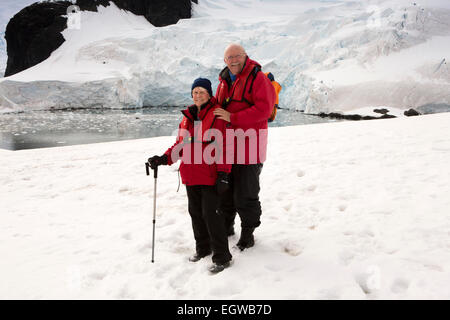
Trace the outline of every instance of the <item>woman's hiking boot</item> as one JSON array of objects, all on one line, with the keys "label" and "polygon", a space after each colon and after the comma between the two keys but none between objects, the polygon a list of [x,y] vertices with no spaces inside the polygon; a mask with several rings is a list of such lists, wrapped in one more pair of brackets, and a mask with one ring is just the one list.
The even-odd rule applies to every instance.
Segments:
[{"label": "woman's hiking boot", "polygon": [[230,261],[228,261],[224,263],[214,263],[210,266],[208,267],[208,271],[213,274],[214,274],[218,273],[222,271],[230,266]]},{"label": "woman's hiking boot", "polygon": [[189,261],[192,262],[196,262],[207,256],[211,254],[211,252],[199,253],[196,252],[195,254],[190,257],[189,256]]}]

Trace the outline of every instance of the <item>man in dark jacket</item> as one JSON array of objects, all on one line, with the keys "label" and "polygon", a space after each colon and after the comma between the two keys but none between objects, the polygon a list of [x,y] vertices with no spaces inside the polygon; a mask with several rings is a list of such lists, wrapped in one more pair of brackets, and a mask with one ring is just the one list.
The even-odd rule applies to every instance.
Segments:
[{"label": "man in dark jacket", "polygon": [[219,209],[226,218],[226,226],[230,234],[234,233],[233,227],[236,210],[241,220],[241,234],[237,246],[241,251],[254,245],[254,229],[260,225],[261,207],[259,196],[260,187],[259,178],[263,164],[266,158],[268,119],[272,112],[275,102],[276,96],[274,88],[270,81],[261,71],[261,66],[256,62],[250,59],[241,45],[237,44],[231,44],[225,49],[224,60],[227,66],[221,72],[219,78],[220,82],[216,94],[216,99],[223,108],[217,108],[214,113],[218,118],[228,122],[227,128],[234,130],[234,158],[226,158],[233,163],[230,175],[230,183],[231,187],[222,197]]}]

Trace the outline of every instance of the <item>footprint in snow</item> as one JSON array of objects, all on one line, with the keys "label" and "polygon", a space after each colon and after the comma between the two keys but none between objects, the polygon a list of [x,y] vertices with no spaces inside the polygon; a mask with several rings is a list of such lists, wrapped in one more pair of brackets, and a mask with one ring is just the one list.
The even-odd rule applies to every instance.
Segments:
[{"label": "footprint in snow", "polygon": [[194,250],[195,251],[192,247],[193,246],[183,245],[178,245],[173,247],[172,246],[171,252],[172,252],[176,254],[187,254],[185,255],[193,254]]},{"label": "footprint in snow", "polygon": [[118,299],[133,299],[135,298],[133,294],[131,293],[128,285],[126,284],[122,286],[118,293],[116,297]]},{"label": "footprint in snow", "polygon": [[167,219],[162,219],[162,220],[159,224],[160,227],[164,227],[175,224],[178,221],[174,218],[169,218]]},{"label": "footprint in snow", "polygon": [[[211,287],[209,294],[211,296],[220,298],[234,295],[242,293],[244,287],[242,287],[243,283],[229,281],[225,283],[217,283],[217,285]],[[214,276],[218,277],[223,276],[228,271],[232,271],[230,270],[225,269],[225,270]]]},{"label": "footprint in snow", "polygon": [[292,203],[290,202],[283,206],[283,207],[286,211],[290,211],[290,210],[292,207]]},{"label": "footprint in snow", "polygon": [[173,264],[156,264],[155,262],[154,266],[156,269],[154,272],[155,278],[158,279],[162,280],[166,283],[166,279],[163,279],[167,273],[168,275],[172,274],[172,269],[173,269],[175,265]]},{"label": "footprint in snow", "polygon": [[270,271],[277,272],[282,270],[283,269],[281,265],[273,263],[265,265],[265,268]]},{"label": "footprint in snow", "polygon": [[92,280],[95,280],[99,281],[104,279],[107,275],[107,273],[105,272],[93,272],[89,274],[88,273],[88,278]]},{"label": "footprint in snow", "polygon": [[342,299],[338,288],[331,288],[329,289],[321,290],[316,298],[316,299],[323,300],[338,300]]},{"label": "footprint in snow", "polygon": [[353,260],[355,258],[355,254],[352,252],[347,250],[343,250],[339,255],[339,261],[340,261],[342,265],[346,266],[350,264]]},{"label": "footprint in snow", "polygon": [[129,187],[125,186],[124,186],[119,189],[119,193],[124,193],[130,191]]},{"label": "footprint in snow", "polygon": [[297,172],[297,177],[303,177],[305,174],[305,172],[301,170],[300,170],[298,171]]},{"label": "footprint in snow", "polygon": [[284,253],[294,257],[299,255],[301,254],[303,250],[302,246],[299,245],[295,243],[288,243],[284,245],[283,249]]},{"label": "footprint in snow", "polygon": [[283,201],[284,194],[282,193],[278,193],[276,197],[276,200],[279,201]]},{"label": "footprint in snow", "polygon": [[389,248],[383,251],[387,254],[390,255],[391,255],[396,253],[400,250],[397,248]]},{"label": "footprint in snow", "polygon": [[193,263],[187,261],[182,263],[186,263],[186,267],[179,268],[175,274],[173,272],[169,277],[168,282],[173,289],[182,290],[185,285],[188,281],[194,272],[194,267],[197,267],[197,265]]},{"label": "footprint in snow", "polygon": [[444,272],[444,268],[440,266],[436,265],[426,264],[424,264],[424,268],[425,267],[431,270],[439,272]]},{"label": "footprint in snow", "polygon": [[131,233],[125,233],[121,235],[122,239],[128,240],[132,240],[132,236]]},{"label": "footprint in snow", "polygon": [[149,243],[146,243],[140,246],[138,250],[139,252],[139,253],[147,255],[150,251],[151,252],[152,247],[152,243],[148,242]]},{"label": "footprint in snow", "polygon": [[71,164],[67,164],[62,166],[59,168],[66,169],[77,167],[75,165]]},{"label": "footprint in snow", "polygon": [[400,294],[406,292],[409,287],[409,281],[400,277],[393,282],[391,286],[391,290],[393,293]]},{"label": "footprint in snow", "polygon": [[367,268],[365,272],[357,274],[355,277],[355,280],[358,284],[364,293],[368,295],[374,293],[381,288],[381,272],[379,267],[374,265],[372,265]]}]

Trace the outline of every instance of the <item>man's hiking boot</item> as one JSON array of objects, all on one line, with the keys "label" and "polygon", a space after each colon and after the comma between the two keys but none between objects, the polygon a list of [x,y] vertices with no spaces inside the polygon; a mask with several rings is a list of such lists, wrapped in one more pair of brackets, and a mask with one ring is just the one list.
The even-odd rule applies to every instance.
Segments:
[{"label": "man's hiking boot", "polygon": [[218,263],[214,263],[210,266],[208,267],[208,271],[212,274],[216,274],[222,271],[230,266],[230,261],[229,261],[222,264]]},{"label": "man's hiking boot", "polygon": [[255,243],[253,234],[254,228],[247,227],[243,227],[242,229],[240,238],[236,246],[242,251],[247,248],[253,247]]},{"label": "man's hiking boot", "polygon": [[235,232],[234,227],[232,224],[227,230],[227,236],[231,236],[235,235]]},{"label": "man's hiking boot", "polygon": [[242,251],[247,248],[253,247],[255,243],[253,234],[252,236],[248,239],[244,241],[241,238],[236,245],[241,251]]},{"label": "man's hiking boot", "polygon": [[190,257],[189,256],[189,261],[192,262],[196,262],[207,256],[211,254],[211,252],[207,252],[209,253],[204,253],[202,254],[196,253]]}]

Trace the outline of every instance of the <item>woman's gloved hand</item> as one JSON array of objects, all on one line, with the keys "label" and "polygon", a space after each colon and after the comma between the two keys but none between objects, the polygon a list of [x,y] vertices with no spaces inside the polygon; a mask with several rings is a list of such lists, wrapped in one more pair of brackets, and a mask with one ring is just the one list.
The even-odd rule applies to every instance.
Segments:
[{"label": "woman's gloved hand", "polygon": [[148,162],[151,168],[151,169],[155,169],[157,167],[161,165],[167,165],[168,163],[168,158],[166,154],[159,156],[156,155],[148,159]]}]

